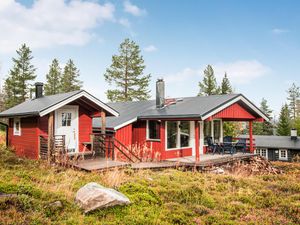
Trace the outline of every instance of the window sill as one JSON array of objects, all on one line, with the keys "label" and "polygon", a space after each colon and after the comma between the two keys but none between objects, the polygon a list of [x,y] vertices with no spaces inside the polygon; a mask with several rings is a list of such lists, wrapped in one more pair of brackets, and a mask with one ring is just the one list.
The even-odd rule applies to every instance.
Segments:
[{"label": "window sill", "polygon": [[190,145],[189,147],[185,147],[175,148],[166,148],[166,151],[178,150],[182,150],[192,148]]},{"label": "window sill", "polygon": [[147,142],[161,142],[161,139],[146,139]]},{"label": "window sill", "polygon": [[286,158],[279,158],[280,161],[288,161],[288,159]]}]

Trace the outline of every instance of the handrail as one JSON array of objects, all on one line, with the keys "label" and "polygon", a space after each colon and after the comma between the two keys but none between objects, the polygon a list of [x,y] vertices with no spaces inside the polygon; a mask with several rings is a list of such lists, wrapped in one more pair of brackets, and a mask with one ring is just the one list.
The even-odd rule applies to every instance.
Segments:
[{"label": "handrail", "polygon": [[[102,137],[100,141],[104,146],[106,142],[107,143],[112,143],[112,149],[114,152],[114,148],[115,148],[126,157],[129,161],[134,162],[134,161],[131,156],[132,156],[139,161],[142,161],[136,154],[125,145],[119,140],[116,138],[115,138],[114,134],[108,134],[94,133],[91,135]],[[108,138],[109,140],[105,139]]]},{"label": "handrail", "polygon": [[140,161],[143,161],[136,155],[134,154],[136,153],[134,153],[121,142],[117,139],[115,137],[114,139],[115,141],[123,147],[132,155],[137,159]]}]

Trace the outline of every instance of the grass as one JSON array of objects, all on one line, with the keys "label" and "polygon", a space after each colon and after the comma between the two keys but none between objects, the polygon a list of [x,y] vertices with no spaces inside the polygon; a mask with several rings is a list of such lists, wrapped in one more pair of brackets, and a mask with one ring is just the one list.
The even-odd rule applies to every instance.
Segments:
[{"label": "grass", "polygon": [[[300,164],[294,163],[276,163],[277,166],[284,170],[286,174],[274,175],[247,176],[205,174],[197,172],[186,172],[175,170],[166,170],[157,172],[149,171],[133,171],[129,169],[121,171],[112,171],[104,173],[90,173],[57,167],[51,167],[40,161],[33,161],[14,157],[13,153],[3,148],[0,151],[0,193],[18,193],[14,198],[0,198],[0,224],[300,224]],[[92,181],[97,182],[105,186],[115,188],[129,197],[132,203],[131,205],[100,210],[84,215],[74,202],[75,193],[81,186]],[[48,204],[58,200],[64,204],[62,208],[51,208]]]}]

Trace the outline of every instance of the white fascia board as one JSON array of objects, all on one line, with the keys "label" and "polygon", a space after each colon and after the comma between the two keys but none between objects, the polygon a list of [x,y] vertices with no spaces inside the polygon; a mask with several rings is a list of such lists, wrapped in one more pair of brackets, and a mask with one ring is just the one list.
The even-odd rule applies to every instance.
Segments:
[{"label": "white fascia board", "polygon": [[241,95],[235,98],[223,105],[222,105],[208,114],[202,117],[202,120],[205,120],[210,117],[221,111],[226,108],[235,103],[241,100],[243,102],[250,108],[264,119],[267,121],[269,121],[269,118],[264,115],[259,109],[243,96]]},{"label": "white fascia board", "polygon": [[137,121],[137,117],[135,118],[134,118],[123,123],[115,127],[114,126],[114,130],[117,130],[130,124]]},{"label": "white fascia board", "polygon": [[81,97],[85,97],[99,106],[108,112],[117,117],[119,116],[119,113],[108,106],[102,102],[98,99],[91,95],[85,91],[82,91],[62,101],[40,112],[39,114],[41,117],[46,115],[53,111],[54,111],[71,102],[72,102]]}]

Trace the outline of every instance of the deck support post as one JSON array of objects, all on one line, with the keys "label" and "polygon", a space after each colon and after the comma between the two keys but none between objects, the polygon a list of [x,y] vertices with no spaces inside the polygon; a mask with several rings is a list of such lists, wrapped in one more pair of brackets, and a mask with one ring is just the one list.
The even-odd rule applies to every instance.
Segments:
[{"label": "deck support post", "polygon": [[198,121],[194,121],[195,133],[195,148],[196,158],[196,162],[199,162],[200,160],[200,156],[199,141],[199,125]]},{"label": "deck support post", "polygon": [[54,112],[50,112],[49,114],[48,121],[48,147],[47,145],[48,149],[47,156],[48,163],[51,163],[53,154],[53,146],[54,130]]},{"label": "deck support post", "polygon": [[249,145],[250,149],[250,153],[253,153],[254,152],[253,143],[253,122],[251,119],[249,122],[249,137],[250,147]]},{"label": "deck support post", "polygon": [[106,148],[106,141],[105,143],[106,135],[105,137],[106,129],[106,114],[104,110],[102,108],[101,110],[101,132],[103,140],[102,145],[102,150],[106,151],[105,152],[105,155],[106,159],[107,159],[109,155],[108,152],[108,148]]}]

